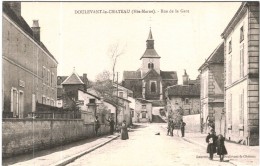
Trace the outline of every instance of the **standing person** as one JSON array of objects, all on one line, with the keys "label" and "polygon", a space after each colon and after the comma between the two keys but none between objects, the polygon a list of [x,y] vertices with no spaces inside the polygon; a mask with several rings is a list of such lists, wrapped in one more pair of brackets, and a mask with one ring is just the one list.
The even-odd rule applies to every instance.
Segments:
[{"label": "standing person", "polygon": [[224,155],[228,154],[227,153],[227,151],[224,144],[225,138],[226,137],[222,137],[224,136],[220,134],[218,135],[217,144],[217,154],[218,154],[220,158],[220,162],[222,162],[224,159]]},{"label": "standing person", "polygon": [[210,154],[209,159],[212,160],[213,158],[214,153],[216,153],[216,144],[217,136],[215,134],[214,130],[211,130],[211,134],[210,132],[206,138],[206,142],[208,143],[207,149],[207,153],[208,153]]},{"label": "standing person", "polygon": [[171,128],[171,119],[169,118],[168,122],[167,131],[167,135],[169,135]]},{"label": "standing person", "polygon": [[98,116],[96,116],[95,118],[94,129],[95,127],[95,132],[96,138],[98,135],[98,131],[100,127],[100,123],[98,119]]},{"label": "standing person", "polygon": [[170,129],[171,136],[173,136],[174,124],[173,120],[171,118]]},{"label": "standing person", "polygon": [[181,119],[180,125],[182,137],[184,137],[185,129],[186,123]]},{"label": "standing person", "polygon": [[124,140],[129,139],[127,128],[126,121],[124,120],[121,127],[121,139]]},{"label": "standing person", "polygon": [[111,136],[114,132],[114,127],[115,123],[113,119],[110,117],[107,121],[109,122],[110,130],[110,131]]}]

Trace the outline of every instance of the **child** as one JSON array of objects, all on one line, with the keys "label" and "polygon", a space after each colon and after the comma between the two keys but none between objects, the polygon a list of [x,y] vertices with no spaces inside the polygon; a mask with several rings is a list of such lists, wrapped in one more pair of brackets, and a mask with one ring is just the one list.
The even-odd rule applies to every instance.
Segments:
[{"label": "child", "polygon": [[221,156],[220,157],[220,161],[221,163],[224,159],[224,155],[228,154],[227,153],[227,151],[224,144],[225,138],[224,139],[223,135],[219,134],[218,136],[217,143],[217,155]]}]

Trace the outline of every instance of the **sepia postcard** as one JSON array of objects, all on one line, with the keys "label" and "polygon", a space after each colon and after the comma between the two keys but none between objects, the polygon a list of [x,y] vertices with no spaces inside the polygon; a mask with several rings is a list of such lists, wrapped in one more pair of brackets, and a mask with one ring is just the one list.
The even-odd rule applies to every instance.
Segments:
[{"label": "sepia postcard", "polygon": [[150,166],[197,165],[238,165],[259,165],[259,1],[221,1],[217,2],[203,1],[63,1],[2,1],[2,8],[2,154],[2,165],[37,166],[56,166],[60,165],[77,166]]}]

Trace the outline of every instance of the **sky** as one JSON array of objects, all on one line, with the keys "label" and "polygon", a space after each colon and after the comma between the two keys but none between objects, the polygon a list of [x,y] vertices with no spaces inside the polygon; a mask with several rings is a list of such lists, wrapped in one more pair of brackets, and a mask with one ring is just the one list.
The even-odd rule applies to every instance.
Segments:
[{"label": "sky", "polygon": [[[196,79],[199,73],[198,68],[204,63],[207,58],[222,41],[221,34],[224,30],[240,6],[242,2],[22,2],[22,16],[31,27],[33,19],[39,20],[39,24],[41,28],[41,40],[58,61],[58,76],[71,75],[75,66],[75,71],[80,75],[87,73],[89,79],[94,81],[97,75],[103,71],[108,70],[112,71],[112,64],[109,56],[109,51],[115,44],[119,45],[120,50],[124,50],[116,65],[116,71],[119,72],[119,80],[122,80],[123,71],[127,70],[134,71],[141,67],[141,58],[146,48],[146,40],[148,36],[150,27],[152,32],[155,43],[155,49],[161,58],[161,70],[166,71],[177,71],[178,78],[181,85],[185,68],[191,79]],[[123,10],[127,13],[115,13],[119,10]]]}]

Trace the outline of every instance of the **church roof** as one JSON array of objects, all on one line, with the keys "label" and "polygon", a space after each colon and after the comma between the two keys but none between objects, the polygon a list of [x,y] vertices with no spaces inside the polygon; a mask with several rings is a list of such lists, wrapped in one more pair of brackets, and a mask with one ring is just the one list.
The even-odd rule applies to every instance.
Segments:
[{"label": "church roof", "polygon": [[146,49],[143,55],[140,59],[145,58],[161,58],[158,54],[155,49]]},{"label": "church roof", "polygon": [[78,75],[78,73],[77,75],[74,71],[70,76],[65,79],[61,84],[65,85],[72,84],[76,84],[76,85],[80,84],[84,84],[80,77]]},{"label": "church roof", "polygon": [[141,79],[141,71],[139,70],[137,71],[124,71],[123,74],[123,78],[126,79]]},{"label": "church roof", "polygon": [[160,74],[163,80],[166,79],[173,79],[178,80],[177,73],[176,71],[160,71]]},{"label": "church roof", "polygon": [[182,97],[186,96],[193,97],[199,97],[200,95],[200,84],[197,84],[193,85],[175,85],[167,88],[167,95],[170,96],[175,96]]},{"label": "church roof", "polygon": [[152,34],[151,27],[150,29],[150,33],[149,31],[148,39],[146,40],[154,40]]}]

